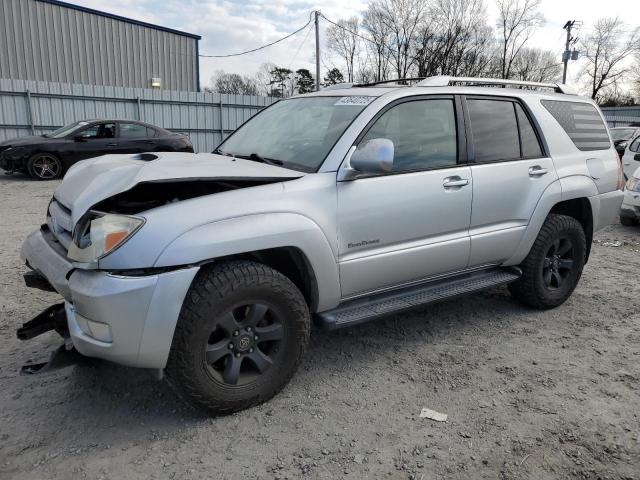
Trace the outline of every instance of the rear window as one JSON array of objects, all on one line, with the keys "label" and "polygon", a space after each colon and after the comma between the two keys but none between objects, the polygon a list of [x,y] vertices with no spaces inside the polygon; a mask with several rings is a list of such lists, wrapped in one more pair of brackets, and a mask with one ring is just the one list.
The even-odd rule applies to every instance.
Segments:
[{"label": "rear window", "polygon": [[519,136],[514,108],[511,101],[481,99],[469,99],[468,106],[474,145],[475,159],[478,162],[520,159],[520,154]]},{"label": "rear window", "polygon": [[611,146],[607,128],[604,124],[601,117],[596,109],[593,105],[586,103],[549,100],[543,100],[542,104],[552,115],[564,130],[579,150],[583,151],[608,150]]}]

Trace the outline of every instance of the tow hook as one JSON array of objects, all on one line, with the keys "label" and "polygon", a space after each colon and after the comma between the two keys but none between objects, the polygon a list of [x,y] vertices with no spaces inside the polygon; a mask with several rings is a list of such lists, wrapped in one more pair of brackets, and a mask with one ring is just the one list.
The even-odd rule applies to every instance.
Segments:
[{"label": "tow hook", "polygon": [[84,357],[76,351],[70,339],[64,305],[64,303],[60,303],[49,307],[31,320],[22,325],[16,332],[17,338],[24,341],[33,338],[49,331],[54,330],[66,341],[53,352],[52,352],[48,361],[43,363],[35,363],[22,366],[20,372],[21,375],[28,375],[38,373],[42,373],[59,369],[75,364]]}]

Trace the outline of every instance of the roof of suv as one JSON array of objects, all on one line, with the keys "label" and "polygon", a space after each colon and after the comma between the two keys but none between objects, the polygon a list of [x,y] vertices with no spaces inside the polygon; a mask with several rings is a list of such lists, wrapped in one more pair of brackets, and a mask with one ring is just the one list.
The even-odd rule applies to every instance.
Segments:
[{"label": "roof of suv", "polygon": [[390,93],[395,97],[423,94],[485,94],[515,96],[541,96],[567,100],[575,100],[592,103],[589,98],[578,96],[572,88],[566,85],[551,83],[543,83],[494,79],[446,77],[429,77],[414,85],[404,85],[387,82],[365,85],[357,85],[345,83],[343,88],[339,84],[314,92],[297,96],[297,97],[318,96],[362,96],[379,97]]}]

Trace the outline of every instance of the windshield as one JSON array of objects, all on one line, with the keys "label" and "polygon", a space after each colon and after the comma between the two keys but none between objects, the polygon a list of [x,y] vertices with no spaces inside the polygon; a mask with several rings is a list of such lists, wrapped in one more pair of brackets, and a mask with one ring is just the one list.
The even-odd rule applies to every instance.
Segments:
[{"label": "windshield", "polygon": [[636,129],[632,128],[614,128],[610,130],[613,141],[629,139],[632,136]]},{"label": "windshield", "polygon": [[58,129],[51,133],[43,135],[46,137],[49,138],[62,138],[77,130],[82,127],[87,126],[89,122],[79,121],[63,127]]},{"label": "windshield", "polygon": [[316,97],[296,98],[280,101],[262,111],[242,126],[221,144],[214,152],[249,158],[267,163],[282,164],[283,167],[306,172],[316,172],[335,143],[355,118],[376,97]]}]

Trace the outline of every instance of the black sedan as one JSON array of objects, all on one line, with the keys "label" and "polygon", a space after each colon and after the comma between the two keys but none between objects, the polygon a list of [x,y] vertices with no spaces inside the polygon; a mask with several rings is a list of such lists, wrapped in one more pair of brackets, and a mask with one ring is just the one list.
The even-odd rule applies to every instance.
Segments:
[{"label": "black sedan", "polygon": [[179,133],[173,133],[158,127],[137,121],[107,120],[88,120],[77,122],[41,136],[20,137],[0,143],[0,167],[8,173],[16,171],[26,173],[37,179],[46,180],[61,177],[71,165],[81,160],[108,154],[118,154],[169,151],[193,152],[193,146],[188,137]]}]

